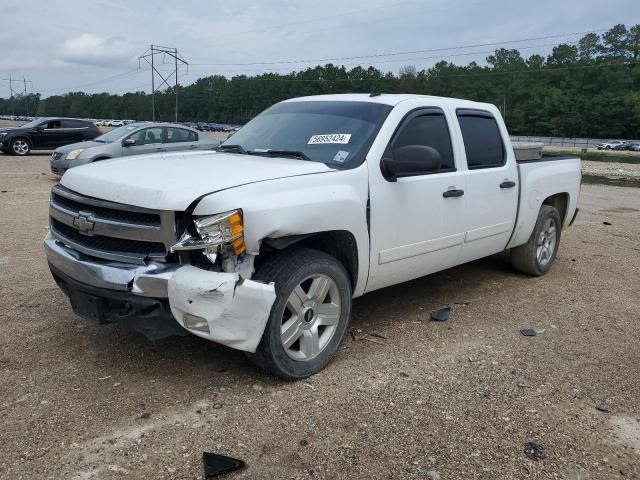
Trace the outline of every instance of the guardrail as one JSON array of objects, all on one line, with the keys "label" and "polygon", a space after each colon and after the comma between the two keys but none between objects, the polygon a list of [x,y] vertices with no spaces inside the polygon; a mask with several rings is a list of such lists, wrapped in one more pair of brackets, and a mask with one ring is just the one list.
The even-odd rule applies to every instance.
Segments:
[{"label": "guardrail", "polygon": [[[515,142],[527,142],[542,143],[546,146],[566,147],[577,148],[596,148],[598,144],[606,142],[614,141],[614,139],[576,138],[564,137],[552,137],[530,136],[511,136],[511,140]],[[640,140],[622,139],[615,139],[616,140],[627,141],[635,143],[640,143]]]}]

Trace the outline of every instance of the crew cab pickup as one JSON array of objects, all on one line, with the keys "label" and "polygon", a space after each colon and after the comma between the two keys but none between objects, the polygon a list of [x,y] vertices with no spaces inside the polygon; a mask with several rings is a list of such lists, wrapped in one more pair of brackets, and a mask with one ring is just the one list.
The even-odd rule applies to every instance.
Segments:
[{"label": "crew cab pickup", "polygon": [[321,370],[330,360],[346,332],[353,297],[507,250],[515,268],[529,275],[541,275],[551,269],[563,231],[575,218],[581,179],[579,157],[547,157],[517,163],[504,122],[494,105],[462,100],[414,95],[347,94],[298,98],[276,104],[253,119],[214,152],[181,152],[109,160],[69,170],[52,190],[50,206],[50,231],[44,242],[51,272],[79,315],[103,322],[122,322],[154,338],[184,331],[246,352],[257,365],[284,378],[302,378]]}]

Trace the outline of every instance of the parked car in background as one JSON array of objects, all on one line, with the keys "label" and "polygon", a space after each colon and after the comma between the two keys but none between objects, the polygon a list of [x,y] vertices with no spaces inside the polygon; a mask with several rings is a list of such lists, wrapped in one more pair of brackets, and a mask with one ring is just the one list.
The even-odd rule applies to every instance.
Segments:
[{"label": "parked car in background", "polygon": [[600,150],[610,150],[615,149],[622,144],[626,143],[624,142],[619,140],[615,140],[615,141],[604,142],[600,144],[597,145],[597,149]]},{"label": "parked car in background", "polygon": [[220,144],[219,140],[200,134],[195,130],[178,125],[144,122],[122,126],[96,138],[92,141],[71,144],[55,150],[50,159],[52,174],[63,175],[68,169],[96,161],[131,155],[168,152],[187,150],[212,150]]},{"label": "parked car in background", "polygon": [[622,142],[612,147],[614,148],[611,149],[618,151],[623,151],[628,150],[629,145],[630,147],[630,142],[622,141]]},{"label": "parked car in background", "polygon": [[0,129],[0,151],[21,156],[27,155],[32,150],[53,150],[61,146],[93,139],[101,135],[101,131],[90,121],[70,118],[38,118],[22,126]]},{"label": "parked car in background", "polygon": [[630,143],[629,146],[628,150],[637,152],[640,151],[640,143]]}]

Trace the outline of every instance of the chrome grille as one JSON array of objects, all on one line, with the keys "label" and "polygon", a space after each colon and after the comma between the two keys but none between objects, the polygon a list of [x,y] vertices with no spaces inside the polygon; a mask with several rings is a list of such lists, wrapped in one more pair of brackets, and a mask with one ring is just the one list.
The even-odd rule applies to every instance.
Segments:
[{"label": "chrome grille", "polygon": [[166,261],[169,249],[176,241],[175,216],[174,212],[153,210],[106,201],[79,194],[57,184],[52,190],[49,212],[50,216],[50,228],[54,237],[71,248],[90,256],[130,263],[144,264],[145,260]]}]

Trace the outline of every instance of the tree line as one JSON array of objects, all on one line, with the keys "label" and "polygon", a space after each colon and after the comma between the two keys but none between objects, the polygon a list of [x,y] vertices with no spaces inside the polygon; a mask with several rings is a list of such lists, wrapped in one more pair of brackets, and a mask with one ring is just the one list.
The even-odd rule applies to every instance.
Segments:
[{"label": "tree line", "polygon": [[[272,104],[288,98],[309,95],[358,92],[409,93],[454,97],[492,103],[501,108],[512,134],[578,137],[640,138],[640,24],[629,27],[619,24],[602,34],[589,33],[576,42],[556,45],[546,58],[536,53],[524,58],[517,49],[500,48],[486,58],[486,66],[472,61],[465,66],[442,60],[429,69],[419,70],[411,66],[404,67],[396,74],[371,67],[357,67],[348,69],[343,66],[328,64],[286,74],[267,73],[254,76],[239,75],[229,78],[220,75],[206,76],[187,86],[179,86],[179,120],[243,124]],[[0,114],[129,119],[143,120],[151,118],[151,95],[143,92],[122,94],[72,92],[43,98],[36,94],[0,100]],[[156,94],[156,120],[174,120],[174,90],[168,89]]]}]

